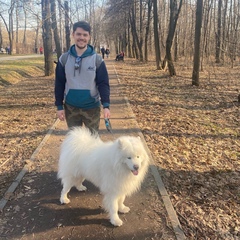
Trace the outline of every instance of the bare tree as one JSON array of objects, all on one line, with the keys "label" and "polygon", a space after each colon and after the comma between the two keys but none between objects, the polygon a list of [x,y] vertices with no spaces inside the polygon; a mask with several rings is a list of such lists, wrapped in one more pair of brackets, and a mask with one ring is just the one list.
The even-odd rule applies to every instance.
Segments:
[{"label": "bare tree", "polygon": [[42,34],[44,50],[45,68],[45,76],[49,76],[53,74],[54,72],[53,66],[52,39],[51,19],[50,2],[50,0],[42,0],[41,5],[42,3],[42,19],[43,23],[42,28]]},{"label": "bare tree", "polygon": [[66,1],[64,2],[65,18],[65,30],[66,46],[65,51],[67,51],[70,47],[70,23],[69,19],[70,21],[69,16],[69,6],[68,1]]},{"label": "bare tree", "polygon": [[160,44],[159,40],[158,23],[158,13],[157,0],[153,0],[153,14],[154,18],[153,16],[154,32],[154,38],[155,50],[156,62],[156,66],[159,71],[161,68],[160,64],[161,60]]},{"label": "bare tree", "polygon": [[222,10],[222,0],[218,0],[218,22],[217,26],[216,41],[216,54],[215,59],[216,57],[216,63],[220,63],[220,59],[221,43],[221,28],[222,14],[221,16]]},{"label": "bare tree", "polygon": [[166,42],[166,56],[165,58],[168,63],[168,68],[170,76],[172,76],[176,75],[176,73],[172,58],[171,50],[175,32],[176,27],[178,18],[179,16],[182,5],[182,0],[180,0],[179,5],[178,7],[178,3],[177,0],[170,0],[170,18],[169,25],[168,34]]},{"label": "bare tree", "polygon": [[23,39],[23,43],[24,47],[26,47],[27,41],[26,30],[27,32],[27,11],[24,5],[23,5],[24,19],[24,30]]},{"label": "bare tree", "polygon": [[199,86],[199,75],[200,57],[200,52],[201,34],[202,18],[203,4],[203,0],[197,0],[196,18],[195,29],[195,43],[194,63],[192,77],[192,85]]},{"label": "bare tree", "polygon": [[11,0],[10,5],[8,9],[8,15],[9,19],[8,24],[3,14],[2,13],[1,11],[0,14],[0,18],[2,19],[8,34],[9,45],[10,49],[9,50],[9,54],[12,54],[13,44],[14,37],[13,22],[13,14],[15,6],[15,1],[13,0]]},{"label": "bare tree", "polygon": [[[133,38],[134,50],[135,50],[136,58],[140,60],[141,61],[143,61],[143,52],[142,48],[143,44],[143,21],[142,17],[143,15],[142,0],[139,1],[141,2],[133,2],[132,7],[131,5],[130,18],[131,30]],[[139,16],[138,15],[139,20],[137,22],[137,13]],[[137,10],[138,6],[139,8],[139,13]],[[138,26],[137,23],[138,22]]]},{"label": "bare tree", "polygon": [[56,48],[57,56],[58,59],[61,56],[62,52],[60,42],[58,31],[56,15],[56,5],[55,0],[50,0],[51,4],[51,11],[52,23],[52,27],[54,35],[54,40]]},{"label": "bare tree", "polygon": [[148,8],[147,9],[147,20],[145,34],[145,42],[144,40],[145,44],[144,51],[145,52],[144,57],[145,55],[145,60],[147,63],[148,59],[148,43],[150,28],[151,18],[152,8],[153,2],[152,0],[148,0],[147,3]]}]

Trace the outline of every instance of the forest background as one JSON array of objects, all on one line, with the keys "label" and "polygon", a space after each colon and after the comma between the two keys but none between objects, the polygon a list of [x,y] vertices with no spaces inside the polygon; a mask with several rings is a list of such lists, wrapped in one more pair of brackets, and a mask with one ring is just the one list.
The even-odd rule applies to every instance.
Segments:
[{"label": "forest background", "polygon": [[[190,239],[238,239],[240,235],[240,208],[239,117],[240,88],[239,84],[240,54],[240,0],[167,0],[111,0],[107,1],[93,0],[63,1],[47,0],[37,1],[5,0],[0,2],[0,47],[9,46],[11,55],[38,53],[42,45],[44,49],[43,59],[31,60],[31,64],[24,67],[25,61],[19,61],[14,65],[1,63],[0,82],[2,90],[1,103],[6,112],[2,112],[1,130],[3,138],[1,164],[1,173],[8,172],[14,174],[6,168],[12,165],[4,163],[14,161],[18,169],[37,145],[52,119],[51,111],[47,111],[44,119],[34,118],[30,111],[44,111],[52,99],[43,92],[52,87],[50,82],[44,81],[45,85],[39,93],[39,81],[28,80],[28,84],[35,84],[33,94],[24,99],[25,103],[34,102],[34,108],[27,111],[22,125],[22,108],[12,120],[11,129],[16,132],[26,131],[30,126],[40,130],[26,139],[16,135],[13,141],[21,146],[16,152],[11,147],[11,142],[4,138],[10,129],[9,112],[16,97],[23,97],[19,88],[24,89],[25,85],[21,85],[17,78],[37,77],[39,71],[52,79],[54,68],[54,60],[70,47],[71,41],[71,28],[74,21],[83,20],[90,22],[92,29],[91,43],[98,53],[102,46],[110,48],[110,57],[114,59],[116,52],[125,51],[126,61],[115,66],[122,79],[122,95],[127,95],[133,108],[140,126],[151,150],[156,158],[162,176],[186,235]],[[1,186],[8,185],[4,179]],[[7,57],[5,52],[1,55]],[[13,67],[16,71],[13,75]],[[153,114],[148,116],[149,111]]]},{"label": "forest background", "polygon": [[204,66],[211,63],[226,64],[231,68],[239,60],[240,50],[239,36],[240,6],[239,0],[210,0],[206,1],[200,0],[125,0],[115,1],[95,0],[69,1],[43,0],[39,1],[31,0],[9,0],[0,2],[0,47],[9,47],[11,53],[27,53],[39,51],[40,46],[44,48],[45,64],[45,74],[50,76],[53,72],[53,53],[56,52],[58,57],[71,46],[71,28],[74,21],[85,20],[91,24],[92,28],[91,44],[99,51],[101,46],[109,47],[114,54],[124,51],[128,57],[132,57],[145,62],[154,57],[157,69],[167,68],[171,77],[177,74],[174,65],[174,61],[184,61],[193,63],[192,81],[193,85],[199,85],[199,70],[203,70]]}]

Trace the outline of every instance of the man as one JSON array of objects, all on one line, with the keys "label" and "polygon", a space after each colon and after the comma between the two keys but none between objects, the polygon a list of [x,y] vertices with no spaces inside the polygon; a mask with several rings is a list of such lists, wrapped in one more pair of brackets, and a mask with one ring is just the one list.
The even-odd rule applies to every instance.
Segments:
[{"label": "man", "polygon": [[105,53],[105,49],[102,45],[101,51],[102,57],[104,60]]},{"label": "man", "polygon": [[[98,131],[100,121],[101,105],[102,103],[104,118],[110,118],[110,112],[109,108],[110,104],[110,90],[108,74],[105,63],[99,55],[97,55],[92,46],[88,44],[90,39],[91,29],[90,25],[84,21],[74,23],[72,36],[75,44],[71,46],[67,54],[66,60],[64,60],[64,54],[60,57],[56,67],[55,88],[55,104],[57,107],[57,116],[62,121],[66,120],[67,124],[69,128],[84,125],[93,131]],[[100,59],[100,64],[97,64],[97,59]]]}]

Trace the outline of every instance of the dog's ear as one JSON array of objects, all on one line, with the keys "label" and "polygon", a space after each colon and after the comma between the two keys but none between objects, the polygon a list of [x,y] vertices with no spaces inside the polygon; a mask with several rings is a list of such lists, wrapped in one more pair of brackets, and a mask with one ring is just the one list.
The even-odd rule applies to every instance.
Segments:
[{"label": "dog's ear", "polygon": [[130,144],[129,140],[128,142],[127,139],[123,138],[119,138],[121,139],[118,139],[118,145],[121,150],[122,148],[122,150],[127,148]]},{"label": "dog's ear", "polygon": [[118,139],[118,145],[120,149],[123,149],[124,147],[124,140],[122,139]]}]

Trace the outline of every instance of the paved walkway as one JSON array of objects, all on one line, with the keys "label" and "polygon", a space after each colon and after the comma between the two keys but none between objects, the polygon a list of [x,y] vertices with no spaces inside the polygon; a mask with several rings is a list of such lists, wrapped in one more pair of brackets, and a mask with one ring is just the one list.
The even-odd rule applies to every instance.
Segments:
[{"label": "paved walkway", "polygon": [[[11,199],[7,202],[3,198],[0,203],[0,207],[2,211],[0,223],[0,239],[81,239],[92,239],[96,240],[111,239],[121,240],[139,239],[164,239],[168,240],[175,239],[184,239],[184,235],[182,231],[159,175],[156,167],[152,164],[142,187],[141,191],[126,199],[126,203],[131,209],[130,213],[121,215],[123,222],[123,226],[119,227],[113,227],[110,223],[106,214],[102,208],[102,197],[97,188],[88,182],[86,184],[88,188],[87,192],[79,192],[75,189],[72,189],[69,195],[71,202],[69,205],[62,205],[58,202],[61,190],[61,185],[56,176],[57,172],[57,164],[60,146],[67,131],[66,124],[62,122],[56,121],[49,133],[36,150],[28,164],[19,175],[19,180],[12,184],[7,195]],[[103,119],[101,120],[100,133],[101,137],[104,141],[113,140],[122,135],[138,135],[142,137],[131,109],[126,99],[120,95],[119,80],[115,71],[113,61],[106,60],[111,83],[111,122],[114,134],[110,134],[105,128]]]}]

